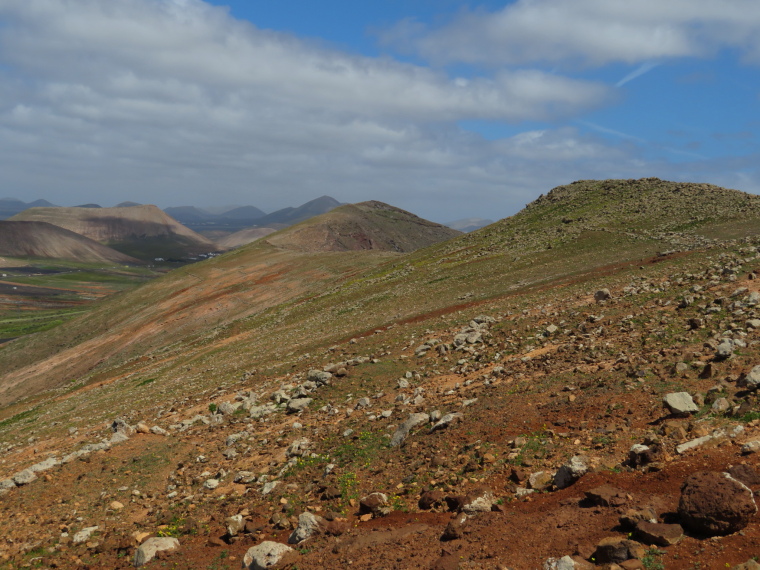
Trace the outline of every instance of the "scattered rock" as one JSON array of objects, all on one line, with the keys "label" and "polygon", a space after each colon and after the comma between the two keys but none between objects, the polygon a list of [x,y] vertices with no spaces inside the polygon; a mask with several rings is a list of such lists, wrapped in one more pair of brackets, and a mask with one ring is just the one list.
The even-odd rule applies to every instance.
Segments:
[{"label": "scattered rock", "polygon": [[461,420],[463,416],[459,413],[450,413],[444,415],[441,419],[432,426],[430,433],[446,428],[455,423]]},{"label": "scattered rock", "polygon": [[412,413],[406,421],[401,424],[396,430],[393,435],[390,442],[390,447],[397,447],[403,443],[412,429],[429,421],[429,415],[424,413]]},{"label": "scattered rock", "polygon": [[674,414],[681,415],[694,413],[699,411],[699,407],[694,402],[690,394],[686,392],[679,392],[677,393],[670,393],[665,396],[663,400],[664,405]]},{"label": "scattered rock", "polygon": [[148,539],[141,545],[136,550],[134,558],[134,566],[139,567],[146,564],[155,557],[158,552],[173,551],[179,549],[180,544],[178,539],[171,537],[153,537]]},{"label": "scattered rock", "polygon": [[239,514],[226,518],[225,522],[228,536],[233,537],[235,536],[245,528],[245,518],[240,514]]},{"label": "scattered rock", "polygon": [[325,522],[323,518],[317,516],[310,512],[303,512],[298,519],[298,525],[288,539],[288,544],[298,544],[321,532],[324,528]]},{"label": "scattered rock", "polygon": [[717,347],[715,356],[716,360],[725,360],[729,358],[733,355],[734,349],[734,344],[730,339],[726,339],[720,343]]},{"label": "scattered rock", "polygon": [[370,514],[375,517],[383,516],[388,514],[391,512],[391,508],[388,502],[388,497],[384,493],[376,492],[365,497],[360,500],[360,507],[359,511],[360,515]]},{"label": "scattered rock", "polygon": [[88,527],[81,530],[75,534],[72,540],[73,544],[80,544],[88,541],[93,533],[99,530],[99,526],[91,526],[93,527]]},{"label": "scattered rock", "polygon": [[746,443],[742,446],[741,450],[742,454],[746,455],[755,453],[760,452],[760,440],[754,440]]},{"label": "scattered rock", "polygon": [[250,570],[265,570],[279,563],[285,555],[295,551],[285,544],[269,541],[265,541],[257,545],[249,548],[243,559],[243,568]]},{"label": "scattered rock", "polygon": [[288,413],[297,413],[302,411],[309,406],[309,404],[314,400],[311,398],[298,398],[289,400],[287,404],[287,409]]},{"label": "scattered rock", "polygon": [[463,536],[464,527],[467,521],[467,514],[461,513],[456,516],[453,520],[448,523],[441,537],[441,541],[447,541],[459,539]]},{"label": "scattered rock", "polygon": [[675,544],[683,537],[683,528],[678,524],[668,524],[656,523],[645,521],[639,521],[635,527],[634,536],[637,540],[647,545],[668,546]]},{"label": "scattered rock", "polygon": [[624,514],[620,516],[619,521],[622,527],[631,530],[635,529],[639,522],[644,522],[657,523],[657,517],[655,512],[651,507],[646,507],[638,510],[634,509],[628,509]]},{"label": "scattered rock", "polygon": [[598,542],[592,559],[598,564],[613,563],[618,563],[623,562],[632,557],[629,554],[629,544],[631,541],[625,540],[618,537],[608,537]]},{"label": "scattered rock", "polygon": [[627,494],[623,490],[607,485],[603,485],[585,492],[586,497],[590,504],[607,507],[618,507],[624,505],[627,501]]},{"label": "scattered rock", "polygon": [[540,491],[549,488],[553,482],[554,478],[550,472],[540,471],[531,474],[528,478],[528,487],[533,490]]},{"label": "scattered rock", "polygon": [[712,472],[697,472],[688,477],[682,485],[678,510],[682,524],[692,532],[709,536],[723,535],[733,533],[745,528],[757,511],[752,491],[745,485],[732,477],[728,473]]},{"label": "scattered rock", "polygon": [[555,475],[553,481],[555,486],[559,489],[563,489],[570,486],[589,471],[588,458],[581,456],[573,456],[566,465],[562,465]]},{"label": "scattered rock", "polygon": [[604,288],[595,292],[594,297],[596,302],[608,301],[611,297],[610,289]]},{"label": "scattered rock", "polygon": [[428,510],[443,506],[445,502],[444,499],[444,493],[440,491],[435,490],[431,491],[427,491],[422,494],[418,502],[418,507],[422,510]]},{"label": "scattered rock", "polygon": [[753,390],[757,390],[760,386],[760,365],[757,365],[750,370],[744,377],[744,383],[748,389]]},{"label": "scattered rock", "polygon": [[565,556],[559,559],[554,558],[550,558],[544,562],[543,566],[543,570],[576,570],[576,564],[574,560],[569,556]]},{"label": "scattered rock", "polygon": [[473,514],[479,512],[490,512],[495,502],[495,498],[491,489],[486,487],[480,487],[469,492],[465,497],[461,510],[467,514]]}]

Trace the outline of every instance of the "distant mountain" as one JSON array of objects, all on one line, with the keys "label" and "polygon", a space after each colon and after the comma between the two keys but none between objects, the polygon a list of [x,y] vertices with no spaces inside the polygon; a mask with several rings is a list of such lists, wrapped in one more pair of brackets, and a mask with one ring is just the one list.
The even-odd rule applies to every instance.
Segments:
[{"label": "distant mountain", "polygon": [[152,204],[143,206],[112,208],[31,208],[13,217],[13,221],[42,221],[56,225],[85,236],[133,257],[148,260],[160,257],[166,259],[184,259],[203,253],[218,251],[219,247],[213,242],[184,226]]},{"label": "distant mountain", "polygon": [[31,207],[55,207],[55,205],[45,200],[40,199],[33,202],[27,203],[15,198],[4,198],[0,200],[0,219],[5,219],[15,215]]},{"label": "distant mountain", "polygon": [[206,222],[216,220],[217,216],[210,213],[202,209],[192,206],[182,206],[178,207],[169,207],[164,209],[164,212],[182,224],[189,224]]},{"label": "distant mountain", "polygon": [[129,207],[140,206],[141,204],[136,202],[130,201],[126,201],[118,204],[114,207]]},{"label": "distant mountain", "polygon": [[342,204],[333,198],[328,196],[322,196],[322,197],[312,200],[296,208],[290,207],[279,210],[264,216],[256,220],[256,225],[263,227],[279,224],[292,225],[318,215],[326,213]]},{"label": "distant mountain", "polygon": [[479,218],[465,218],[443,224],[448,227],[455,229],[464,233],[468,233],[494,223],[494,220]]},{"label": "distant mountain", "polygon": [[140,263],[138,260],[76,233],[49,223],[34,221],[0,221],[0,255],[11,257],[28,257],[62,259],[83,262]]},{"label": "distant mountain", "polygon": [[94,203],[86,203],[88,204],[84,204],[76,206],[74,207],[81,208],[99,209],[103,207],[98,204]]},{"label": "distant mountain", "polygon": [[262,217],[266,216],[265,212],[253,206],[241,206],[243,207],[238,207],[218,215],[219,219],[232,220],[257,220]]}]

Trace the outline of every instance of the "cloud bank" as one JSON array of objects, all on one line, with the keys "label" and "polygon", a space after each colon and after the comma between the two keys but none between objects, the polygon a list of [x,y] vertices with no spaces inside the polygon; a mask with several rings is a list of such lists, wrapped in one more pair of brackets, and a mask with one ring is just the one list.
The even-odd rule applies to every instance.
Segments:
[{"label": "cloud bank", "polygon": [[[627,140],[615,145],[561,124],[614,101],[614,86],[534,67],[505,67],[464,78],[433,67],[347,53],[324,44],[258,28],[200,0],[3,0],[0,11],[0,194],[25,198],[43,197],[64,204],[98,201],[108,205],[128,199],[162,205],[248,203],[270,210],[329,194],[343,201],[380,199],[442,221],[464,215],[509,214],[549,187],[581,177],[642,176],[656,174]],[[588,62],[613,59],[629,61],[696,52],[695,39],[684,31],[691,21],[680,24],[673,11],[651,3],[659,18],[671,13],[669,28],[653,29],[650,21],[631,14],[632,23],[605,38],[593,38],[582,29],[560,32],[560,24],[568,15],[565,2],[535,1],[512,4],[497,14],[466,13],[445,28],[406,38],[422,51],[452,60],[489,59],[489,63],[580,58]],[[513,125],[541,122],[549,126],[489,140],[459,127],[460,122],[474,120]],[[622,17],[623,4],[579,0],[580,12],[600,20]],[[734,9],[723,7],[718,26],[739,26]],[[738,35],[701,31],[714,45]],[[754,58],[753,38],[747,31],[745,54]],[[558,35],[543,47],[535,34]],[[597,43],[614,42],[610,49],[599,51]],[[520,38],[533,40],[518,50]],[[745,17],[740,30],[752,27]]]}]

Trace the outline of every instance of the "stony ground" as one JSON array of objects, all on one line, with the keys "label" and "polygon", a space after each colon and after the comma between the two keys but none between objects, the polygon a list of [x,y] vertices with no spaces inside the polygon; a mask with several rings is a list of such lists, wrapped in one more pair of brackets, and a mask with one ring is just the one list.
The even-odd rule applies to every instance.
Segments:
[{"label": "stony ground", "polygon": [[[465,306],[448,316],[432,315],[349,339],[305,360],[294,356],[289,374],[270,376],[253,370],[211,389],[146,406],[98,425],[83,423],[52,438],[23,440],[5,446],[0,464],[0,556],[8,568],[126,568],[144,560],[147,568],[236,568],[252,563],[248,549],[258,546],[283,568],[463,569],[606,568],[750,568],[760,552],[760,524],[751,493],[760,489],[760,409],[752,369],[760,363],[760,241],[718,243],[688,253],[642,260],[640,265],[603,270],[581,282],[545,287],[528,295]],[[733,473],[730,490],[710,482],[704,503],[695,507],[709,524],[730,524],[718,533],[695,526],[680,504],[686,478],[703,471]]]}]

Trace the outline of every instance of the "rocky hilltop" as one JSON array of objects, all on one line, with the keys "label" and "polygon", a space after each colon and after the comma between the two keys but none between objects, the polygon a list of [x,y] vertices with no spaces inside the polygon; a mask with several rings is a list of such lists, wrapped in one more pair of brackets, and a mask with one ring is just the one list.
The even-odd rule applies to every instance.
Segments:
[{"label": "rocky hilltop", "polygon": [[372,251],[304,252],[261,241],[149,283],[136,292],[112,299],[84,318],[0,349],[3,387],[44,378],[55,382],[33,397],[8,390],[0,419],[1,556],[9,567],[104,568],[230,568],[517,569],[756,568],[760,542],[756,495],[760,488],[760,224],[756,198],[736,191],[647,179],[639,181],[585,181],[553,190],[509,220],[406,254]]},{"label": "rocky hilltop", "polygon": [[461,232],[418,217],[411,213],[378,201],[370,201],[340,207],[268,237],[266,241],[278,247],[303,251],[351,251],[366,250],[389,251],[402,253],[411,252],[458,236]]}]

